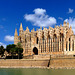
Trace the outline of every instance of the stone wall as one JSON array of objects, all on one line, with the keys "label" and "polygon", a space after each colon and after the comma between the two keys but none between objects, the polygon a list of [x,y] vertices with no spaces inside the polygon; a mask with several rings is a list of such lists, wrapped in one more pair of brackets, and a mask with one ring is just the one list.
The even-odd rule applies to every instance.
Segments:
[{"label": "stone wall", "polygon": [[75,58],[73,57],[71,58],[52,58],[50,61],[50,66],[48,67],[53,68],[75,68]]},{"label": "stone wall", "polygon": [[34,59],[19,59],[21,60],[17,59],[0,59],[0,68],[23,68],[30,67],[28,68],[35,67],[39,67],[44,68],[45,66],[45,68],[49,66],[51,68],[75,68],[75,57],[62,57],[58,58],[57,56],[57,58],[53,57],[52,57],[49,62],[49,59],[36,59],[38,60]]},{"label": "stone wall", "polygon": [[20,59],[22,60],[16,59],[4,59],[6,60],[2,59],[0,61],[0,67],[6,67],[4,68],[9,67],[11,68],[12,67],[18,68],[16,67],[47,67],[49,60],[35,60],[31,59],[33,60],[27,59],[29,60]]}]

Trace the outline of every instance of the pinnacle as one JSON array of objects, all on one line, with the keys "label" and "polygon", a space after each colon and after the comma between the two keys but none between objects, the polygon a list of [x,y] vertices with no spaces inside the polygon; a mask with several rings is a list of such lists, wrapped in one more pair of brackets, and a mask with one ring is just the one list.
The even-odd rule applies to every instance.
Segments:
[{"label": "pinnacle", "polygon": [[15,36],[18,36],[17,29],[15,29]]},{"label": "pinnacle", "polygon": [[23,30],[22,23],[20,25],[20,30]]}]

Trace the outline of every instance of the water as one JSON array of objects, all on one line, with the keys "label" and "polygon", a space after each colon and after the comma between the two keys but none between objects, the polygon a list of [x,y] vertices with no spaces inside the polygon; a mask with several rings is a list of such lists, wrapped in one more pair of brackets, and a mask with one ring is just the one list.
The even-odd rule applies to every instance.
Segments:
[{"label": "water", "polygon": [[49,69],[0,69],[0,75],[75,75],[75,69],[70,70],[72,69],[55,69],[57,70],[52,69],[48,70]]}]

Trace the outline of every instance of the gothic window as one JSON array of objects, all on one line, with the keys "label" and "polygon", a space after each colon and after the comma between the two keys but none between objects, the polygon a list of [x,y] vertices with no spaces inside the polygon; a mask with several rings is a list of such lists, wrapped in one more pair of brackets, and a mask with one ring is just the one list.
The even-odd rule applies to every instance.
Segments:
[{"label": "gothic window", "polygon": [[51,40],[51,52],[52,50],[52,38]]},{"label": "gothic window", "polygon": [[59,50],[59,40],[58,42],[58,52]]},{"label": "gothic window", "polygon": [[72,41],[72,49],[74,52],[74,41]]},{"label": "gothic window", "polygon": [[41,54],[42,52],[42,44],[41,46]]},{"label": "gothic window", "polygon": [[70,42],[69,44],[69,52],[70,50]]},{"label": "gothic window", "polygon": [[28,44],[27,46],[27,54],[28,52]]},{"label": "gothic window", "polygon": [[70,37],[69,39],[69,52],[70,50]]},{"label": "gothic window", "polygon": [[21,38],[22,37],[19,38],[21,43],[22,43]]},{"label": "gothic window", "polygon": [[49,53],[50,51],[50,37],[49,39]]},{"label": "gothic window", "polygon": [[67,41],[66,43],[66,52],[67,50]]},{"label": "gothic window", "polygon": [[60,50],[63,51],[63,39],[64,37],[62,33],[60,33]]},{"label": "gothic window", "polygon": [[31,40],[31,34],[30,36],[30,42]]},{"label": "gothic window", "polygon": [[44,35],[42,39],[44,42]]},{"label": "gothic window", "polygon": [[57,46],[56,48],[57,44],[57,38],[56,34],[54,34],[53,41],[53,51],[57,51]]},{"label": "gothic window", "polygon": [[54,43],[53,45],[53,53],[54,51]]},{"label": "gothic window", "polygon": [[42,38],[43,42],[43,53],[44,51],[44,37]]},{"label": "gothic window", "polygon": [[69,40],[70,42],[70,37]]},{"label": "gothic window", "polygon": [[45,41],[45,53],[46,51],[46,39]]},{"label": "gothic window", "polygon": [[38,36],[37,38],[37,41],[36,41],[38,45]]},{"label": "gothic window", "polygon": [[40,48],[40,41],[39,43],[39,50]]},{"label": "gothic window", "polygon": [[30,35],[30,48],[31,46],[31,33]]},{"label": "gothic window", "polygon": [[25,43],[27,43],[27,40],[25,38]]}]

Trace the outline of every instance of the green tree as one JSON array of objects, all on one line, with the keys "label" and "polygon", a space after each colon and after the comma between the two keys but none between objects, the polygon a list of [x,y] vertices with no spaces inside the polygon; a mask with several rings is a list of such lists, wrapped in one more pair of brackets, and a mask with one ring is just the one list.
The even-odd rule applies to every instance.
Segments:
[{"label": "green tree", "polygon": [[20,42],[18,42],[17,45],[18,49],[17,47],[18,55],[18,59],[22,57],[23,50],[22,46]]},{"label": "green tree", "polygon": [[0,55],[3,56],[5,51],[4,47],[2,46],[0,46]]},{"label": "green tree", "polygon": [[16,52],[18,55],[18,59],[21,58],[22,58],[23,48],[20,48],[16,47]]},{"label": "green tree", "polygon": [[13,56],[17,55],[16,54],[16,48],[14,47],[15,48],[11,48],[11,54],[13,60]]},{"label": "green tree", "polygon": [[16,47],[16,45],[14,44],[9,44],[8,46],[7,44],[6,51],[9,53],[13,52],[11,50],[11,49]]},{"label": "green tree", "polygon": [[22,57],[23,49],[22,47],[21,49],[21,43],[18,43],[17,46],[14,44],[7,45],[6,50],[9,54],[10,52],[13,59],[13,55],[14,57],[17,53],[18,55],[18,59]]},{"label": "green tree", "polygon": [[18,42],[17,45],[18,48],[22,48],[22,46],[20,42]]}]

